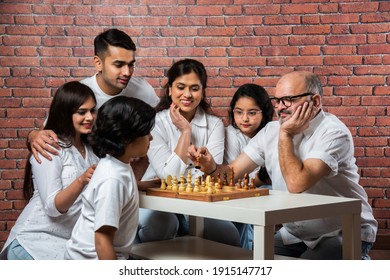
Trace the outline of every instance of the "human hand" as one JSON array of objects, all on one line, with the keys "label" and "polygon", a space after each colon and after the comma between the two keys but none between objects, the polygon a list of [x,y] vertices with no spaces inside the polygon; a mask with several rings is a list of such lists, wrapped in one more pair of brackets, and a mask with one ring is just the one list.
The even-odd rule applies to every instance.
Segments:
[{"label": "human hand", "polygon": [[96,168],[96,164],[92,164],[79,178],[80,182],[85,186],[86,185],[90,182],[92,176]]},{"label": "human hand", "polygon": [[211,173],[215,170],[217,165],[214,160],[212,156],[206,147],[197,147],[193,145],[190,145],[188,149],[187,154],[188,158],[195,162],[199,163],[200,169],[202,171],[207,174]]},{"label": "human hand", "polygon": [[[39,153],[48,160],[52,160],[51,156],[47,152],[52,153],[50,154],[58,155],[58,152],[55,150],[60,150],[60,146],[58,144],[58,138],[56,134],[51,130],[34,130],[29,133],[28,138],[28,142],[30,145],[31,151],[34,157],[38,163],[42,163],[39,157]],[[51,148],[53,147],[56,149]]]},{"label": "human hand", "polygon": [[161,185],[161,179],[157,178],[155,179],[154,179],[146,181],[137,181],[138,190],[141,191],[146,191],[146,189],[151,188],[159,188]]},{"label": "human hand", "polygon": [[180,107],[179,107],[174,103],[172,103],[170,107],[170,114],[172,122],[182,133],[185,131],[191,131],[191,124],[181,115],[180,111]]},{"label": "human hand", "polygon": [[306,102],[302,104],[304,105],[299,106],[293,114],[291,118],[281,124],[280,128],[280,132],[282,136],[284,135],[288,135],[292,137],[295,135],[300,133],[307,129],[309,125],[309,121],[313,118],[314,114],[313,102],[309,101],[311,102]]}]

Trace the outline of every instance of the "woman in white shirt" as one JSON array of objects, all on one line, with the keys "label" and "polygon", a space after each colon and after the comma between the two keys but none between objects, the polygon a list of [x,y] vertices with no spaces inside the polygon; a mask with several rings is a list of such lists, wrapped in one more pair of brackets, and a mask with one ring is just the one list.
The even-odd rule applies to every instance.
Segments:
[{"label": "woman in white shirt", "polygon": [[[188,147],[192,144],[196,146],[206,146],[216,161],[222,163],[224,150],[224,126],[221,120],[210,113],[210,105],[206,98],[207,74],[203,64],[198,61],[190,59],[185,59],[174,63],[167,73],[168,82],[165,86],[165,93],[157,107],[156,123],[152,133],[153,139],[148,152],[149,166],[141,180],[151,180],[155,178],[165,179],[169,175],[179,178],[182,174],[186,177],[189,171],[193,179],[204,174],[195,168],[194,164],[187,156]],[[188,224],[183,215],[154,211],[146,209],[140,209],[139,231],[137,237],[137,242],[144,242],[169,239],[173,238],[177,235],[185,235],[188,230]],[[233,224],[229,222],[206,219],[204,237],[208,239],[239,246],[239,235]]]},{"label": "woman in white shirt", "polygon": [[51,162],[43,157],[41,165],[30,155],[26,168],[24,187],[24,195],[29,201],[13,227],[1,253],[1,258],[16,259],[63,259],[65,244],[69,237],[80,213],[81,205],[80,195],[89,181],[94,171],[98,158],[89,146],[85,136],[90,133],[95,119],[95,111],[96,101],[93,93],[89,87],[78,82],[68,82],[58,88],[52,102],[45,128],[53,130],[58,136],[61,149],[58,156],[53,156]]},{"label": "woman in white shirt", "polygon": [[[268,94],[264,88],[255,84],[244,84],[238,88],[231,101],[230,106],[229,116],[231,123],[226,129],[225,150],[224,159],[225,163],[230,163],[240,155],[243,149],[248,143],[252,137],[256,135],[268,122],[272,121],[274,113],[274,109],[270,101]],[[248,249],[252,249],[253,233],[253,226],[240,223],[234,223],[239,231],[241,239],[241,247]],[[256,185],[271,183],[265,168],[257,167],[248,177],[255,178]],[[261,187],[271,187],[269,184]]]}]

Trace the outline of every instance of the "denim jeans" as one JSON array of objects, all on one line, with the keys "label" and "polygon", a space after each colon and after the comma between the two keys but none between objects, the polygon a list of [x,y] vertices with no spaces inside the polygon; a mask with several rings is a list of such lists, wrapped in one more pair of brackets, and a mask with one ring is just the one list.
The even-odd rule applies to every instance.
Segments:
[{"label": "denim jeans", "polygon": [[28,252],[21,246],[17,240],[18,239],[14,239],[8,247],[7,252],[7,259],[10,260],[34,260]]},{"label": "denim jeans", "polygon": [[[315,248],[311,249],[306,244],[302,242],[294,244],[288,245],[284,245],[279,230],[275,235],[275,254],[288,256],[293,257],[306,259],[327,260],[338,260],[342,259],[342,237],[341,232],[339,235],[332,237],[325,237],[319,242]],[[361,244],[361,260],[370,260],[368,253],[372,247],[373,243],[362,241]]]}]

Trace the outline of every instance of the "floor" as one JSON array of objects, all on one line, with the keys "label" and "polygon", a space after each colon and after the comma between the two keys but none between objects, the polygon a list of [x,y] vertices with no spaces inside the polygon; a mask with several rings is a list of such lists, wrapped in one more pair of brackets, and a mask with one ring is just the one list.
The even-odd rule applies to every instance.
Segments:
[{"label": "floor", "polygon": [[390,260],[390,250],[371,250],[369,253],[370,256],[372,260]]}]

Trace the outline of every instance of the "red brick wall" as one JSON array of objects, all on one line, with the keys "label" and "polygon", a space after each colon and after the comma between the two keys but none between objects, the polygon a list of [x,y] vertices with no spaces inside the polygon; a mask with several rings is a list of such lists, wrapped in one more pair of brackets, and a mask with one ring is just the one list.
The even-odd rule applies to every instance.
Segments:
[{"label": "red brick wall", "polygon": [[389,86],[390,62],[390,3],[385,1],[283,0],[108,0],[68,0],[65,6],[61,0],[3,0],[0,4],[0,156],[0,248],[2,247],[14,222],[23,208],[21,185],[27,152],[25,141],[27,133],[41,124],[51,100],[55,88],[67,81],[87,77],[95,72],[92,66],[93,40],[98,33],[108,28],[115,27],[126,31],[138,45],[136,75],[145,77],[160,94],[164,80],[164,73],[175,59],[190,57],[201,60],[206,65],[210,78],[208,94],[211,98],[214,110],[220,117],[226,117],[226,108],[235,89],[243,83],[252,82],[262,85],[272,94],[276,82],[282,74],[293,70],[302,69],[313,71],[320,76],[324,86],[324,104],[328,111],[337,115],[348,125],[355,139],[355,153],[361,176],[361,184],[365,187],[379,223],[379,233],[390,235],[390,90]]}]

